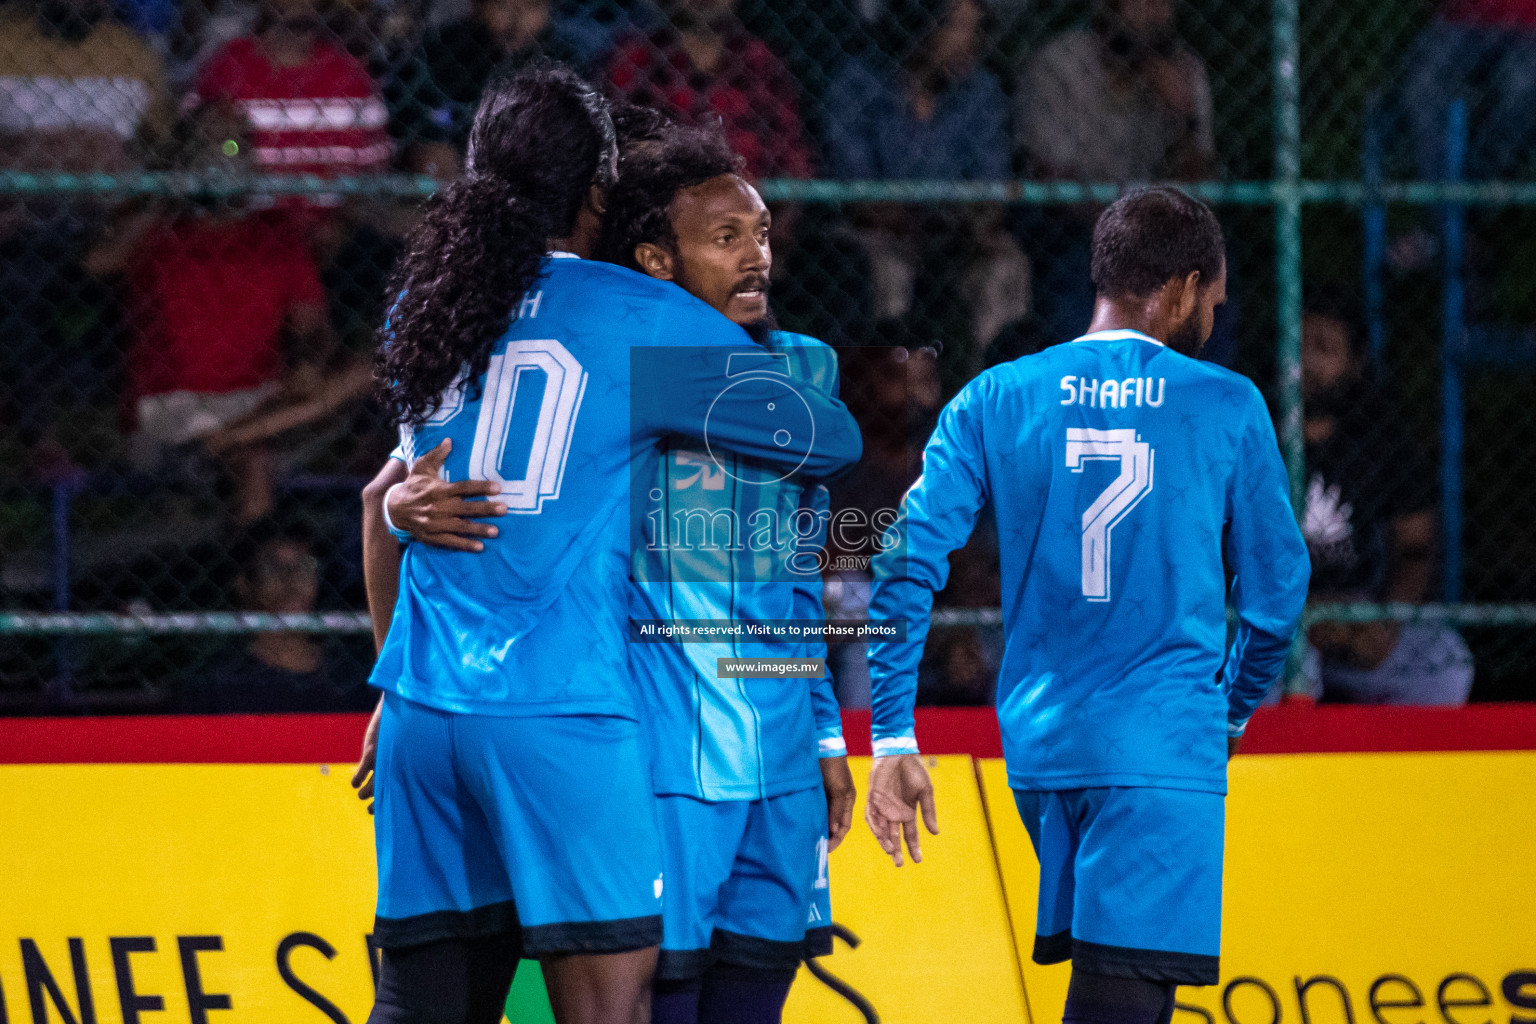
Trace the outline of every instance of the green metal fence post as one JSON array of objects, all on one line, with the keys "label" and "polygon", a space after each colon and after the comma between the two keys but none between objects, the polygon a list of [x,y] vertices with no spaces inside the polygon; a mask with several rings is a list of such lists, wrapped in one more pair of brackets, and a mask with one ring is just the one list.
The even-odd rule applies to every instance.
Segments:
[{"label": "green metal fence post", "polygon": [[[1273,0],[1273,79],[1275,132],[1274,136],[1277,293],[1277,362],[1281,419],[1280,439],[1288,472],[1292,505],[1299,519],[1303,516],[1306,496],[1302,416],[1301,365],[1302,275],[1300,162],[1299,57],[1299,0]],[[1297,693],[1304,685],[1300,673],[1305,646],[1304,635],[1298,635],[1287,664],[1285,689],[1288,694]]]}]

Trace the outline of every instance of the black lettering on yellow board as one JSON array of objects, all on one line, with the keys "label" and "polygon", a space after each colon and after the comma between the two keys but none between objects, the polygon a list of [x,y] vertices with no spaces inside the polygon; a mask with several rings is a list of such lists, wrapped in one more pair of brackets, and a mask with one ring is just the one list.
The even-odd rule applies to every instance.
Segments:
[{"label": "black lettering on yellow board", "polygon": [[1215,1024],[1215,1019],[1213,1014],[1201,1007],[1193,1005],[1178,1003],[1176,1002],[1174,1008],[1175,1012],[1181,1011],[1195,1014],[1203,1018],[1206,1024]]},{"label": "black lettering on yellow board", "polygon": [[[1510,1004],[1518,1009],[1536,1011],[1536,971],[1516,971],[1509,974],[1503,979],[1501,987],[1503,996]],[[1536,1024],[1536,1017],[1522,1017],[1511,1014],[1510,1024]],[[0,1024],[5,1024],[3,1016],[3,1005],[0,1005]]]},{"label": "black lettering on yellow board", "polygon": [[[805,965],[812,975],[855,1007],[863,1016],[867,1024],[879,1024],[880,1018],[870,1001],[850,985],[827,970],[815,959],[805,959]],[[852,949],[856,949],[861,943],[860,939],[844,926],[834,922],[831,926],[832,935],[836,938],[840,938]]]},{"label": "black lettering on yellow board", "polygon": [[[371,974],[374,990],[377,991],[381,966],[381,950],[376,941],[373,934],[369,933],[365,937],[365,947]],[[4,1020],[0,1018],[0,1024],[5,1024]]]},{"label": "black lettering on yellow board", "polygon": [[109,944],[119,998],[119,1004],[124,1024],[140,1024],[140,1011],[163,1011],[164,1001],[160,995],[142,995],[137,993],[132,973],[130,953],[150,953],[156,951],[156,943],[153,937],[140,936],[136,937],[109,937]]},{"label": "black lettering on yellow board", "polygon": [[320,993],[297,977],[289,962],[292,951],[300,945],[318,950],[328,961],[336,956],[336,949],[320,936],[306,932],[295,932],[285,937],[277,947],[276,962],[280,977],[295,993],[315,1007],[335,1024],[351,1024],[348,1019],[337,1006]]},{"label": "black lettering on yellow board", "polygon": [[[1387,974],[1379,977],[1373,982],[1369,990],[1368,999],[1372,1014],[1378,1024],[1393,1024],[1382,1016],[1381,1009],[1420,1009],[1425,1005],[1422,994],[1413,981],[1405,976],[1398,974]],[[1380,990],[1389,984],[1402,985],[1412,994],[1412,999],[1380,999]],[[1423,1024],[1422,1017],[1411,1024]],[[1397,1022],[1397,1024],[1406,1024],[1406,1022]]]},{"label": "black lettering on yellow board", "polygon": [[[1484,983],[1474,976],[1463,973],[1457,973],[1446,976],[1437,989],[1437,1002],[1442,1016],[1448,1024],[1468,1024],[1468,1022],[1456,1020],[1449,1012],[1450,1008],[1463,1007],[1485,1007],[1493,1005],[1491,995]],[[1448,999],[1448,991],[1455,982],[1462,982],[1475,986],[1479,996],[1474,999]],[[1493,1024],[1490,1017],[1483,1024]]]},{"label": "black lettering on yellow board", "polygon": [[1307,998],[1309,990],[1317,984],[1331,986],[1337,993],[1342,1005],[1344,1017],[1348,1024],[1356,1024],[1350,996],[1343,982],[1331,975],[1315,975],[1304,982],[1299,976],[1294,977],[1294,981],[1302,1024],[1312,1024]]},{"label": "black lettering on yellow board", "polygon": [[198,954],[202,952],[223,951],[223,937],[216,935],[178,936],[177,940],[186,994],[189,1006],[191,1024],[208,1024],[207,1010],[227,1010],[232,1008],[232,997],[227,994],[210,994],[203,991]]},{"label": "black lettering on yellow board", "polygon": [[20,939],[20,951],[33,1020],[33,1024],[48,1024],[48,1009],[44,998],[45,992],[65,1024],[97,1024],[82,938],[72,937],[67,940],[74,978],[79,1016],[75,1016],[69,1007],[58,984],[33,940],[26,938]]},{"label": "black lettering on yellow board", "polygon": [[[1230,981],[1223,990],[1222,999],[1223,1010],[1230,1024],[1239,1024],[1232,1007],[1232,995],[1240,986],[1251,985],[1260,988],[1271,1003],[1271,1019],[1268,1024],[1280,1024],[1281,1016],[1281,1004],[1278,995],[1272,987],[1262,979],[1254,976],[1241,976]],[[1242,1024],[1257,1024],[1251,1021]]]}]

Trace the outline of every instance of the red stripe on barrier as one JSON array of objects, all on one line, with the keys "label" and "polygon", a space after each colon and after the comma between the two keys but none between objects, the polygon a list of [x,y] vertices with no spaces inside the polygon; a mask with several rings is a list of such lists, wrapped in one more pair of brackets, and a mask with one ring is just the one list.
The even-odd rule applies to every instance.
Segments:
[{"label": "red stripe on barrier", "polygon": [[[0,719],[0,763],[347,763],[357,758],[367,717],[361,715],[227,715]],[[1242,748],[1247,754],[1509,750],[1536,749],[1536,704],[1484,704],[1458,708],[1433,708],[1291,705],[1260,710],[1251,723]],[[997,717],[987,708],[924,708],[917,712],[918,745],[927,753],[999,757],[1002,753]],[[869,754],[869,711],[846,711],[843,716],[849,751],[857,756]]]},{"label": "red stripe on barrier", "polygon": [[282,715],[162,716],[0,719],[0,763],[345,763],[357,760],[368,717],[360,714],[294,714]]},{"label": "red stripe on barrier", "polygon": [[[1475,704],[1460,708],[1316,705],[1301,703],[1260,709],[1249,724],[1241,749],[1248,754],[1516,750],[1536,749],[1536,703]],[[999,727],[991,708],[924,708],[917,711],[916,728],[920,749],[931,754],[968,753],[978,757],[1002,757]],[[850,754],[869,754],[869,712],[844,711],[844,726]]]},{"label": "red stripe on barrier", "polygon": [[1249,724],[1241,748],[1244,753],[1479,751],[1536,749],[1536,703],[1476,704],[1455,708],[1342,705],[1317,706],[1301,703],[1261,709]]},{"label": "red stripe on barrier", "polygon": [[[977,757],[1003,757],[999,724],[991,708],[957,707],[953,708],[920,708],[916,714],[916,733],[919,747],[923,752],[933,754],[970,754]],[[842,715],[846,744],[851,755],[866,756],[871,752],[870,725],[871,713],[867,710],[845,710]]]}]

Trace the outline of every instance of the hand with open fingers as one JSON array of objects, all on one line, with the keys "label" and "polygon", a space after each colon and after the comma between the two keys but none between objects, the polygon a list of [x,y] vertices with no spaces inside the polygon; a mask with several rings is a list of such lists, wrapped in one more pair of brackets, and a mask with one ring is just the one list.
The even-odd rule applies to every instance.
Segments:
[{"label": "hand with open fingers", "polygon": [[897,868],[903,865],[902,844],[904,840],[914,864],[922,861],[916,811],[921,808],[923,823],[930,835],[939,834],[931,780],[919,753],[876,758],[871,771],[866,809],[866,820],[884,852],[891,856]]},{"label": "hand with open fingers", "polygon": [[836,849],[851,828],[853,811],[856,800],[856,788],[845,756],[819,758],[819,762],[827,804],[828,816],[828,853]]},{"label": "hand with open fingers", "polygon": [[357,791],[358,799],[368,801],[367,808],[369,814],[374,814],[373,798],[375,787],[375,772],[378,738],[383,703],[381,698],[368,724],[365,734],[359,763],[350,783]]},{"label": "hand with open fingers", "polygon": [[430,545],[453,550],[480,552],[485,547],[481,538],[495,538],[499,532],[496,526],[474,520],[505,515],[507,506],[497,500],[471,500],[482,498],[495,499],[500,493],[500,484],[492,481],[467,480],[450,483],[440,479],[441,469],[452,447],[452,439],[445,439],[436,447],[415,461],[405,481],[391,489],[386,498],[389,520],[417,540]]}]

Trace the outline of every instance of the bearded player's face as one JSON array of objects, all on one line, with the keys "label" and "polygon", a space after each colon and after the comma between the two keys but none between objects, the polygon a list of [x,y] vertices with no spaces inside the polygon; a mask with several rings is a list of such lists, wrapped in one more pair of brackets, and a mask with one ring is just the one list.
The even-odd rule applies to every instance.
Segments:
[{"label": "bearded player's face", "polygon": [[670,208],[672,227],[677,240],[672,276],[676,283],[740,325],[757,324],[769,317],[768,293],[772,262],[768,233],[772,217],[755,188],[734,173],[716,177],[678,193]]},{"label": "bearded player's face", "polygon": [[1216,279],[1198,288],[1194,307],[1184,322],[1171,332],[1167,342],[1170,348],[1183,354],[1197,356],[1208,340],[1214,327],[1215,309],[1226,301],[1226,269],[1224,262]]}]

